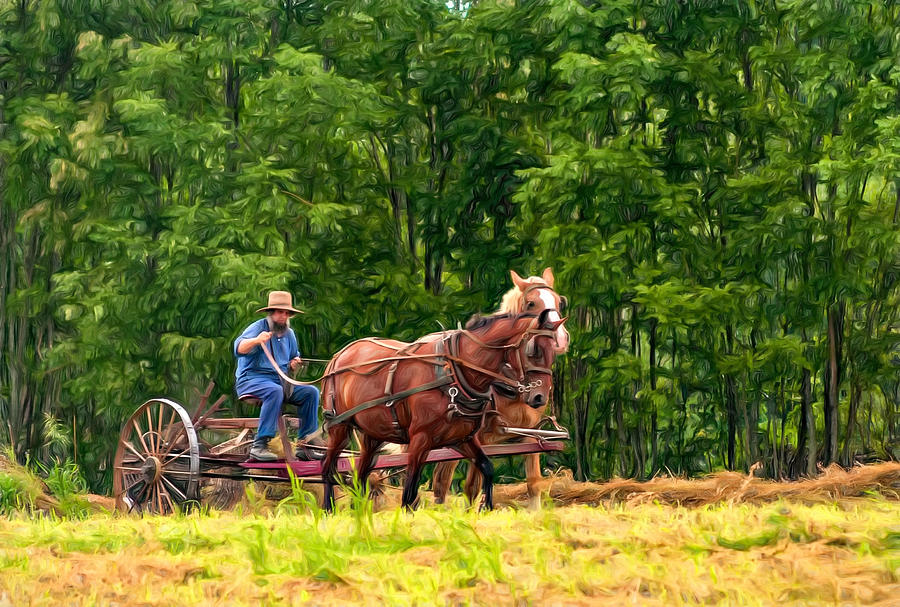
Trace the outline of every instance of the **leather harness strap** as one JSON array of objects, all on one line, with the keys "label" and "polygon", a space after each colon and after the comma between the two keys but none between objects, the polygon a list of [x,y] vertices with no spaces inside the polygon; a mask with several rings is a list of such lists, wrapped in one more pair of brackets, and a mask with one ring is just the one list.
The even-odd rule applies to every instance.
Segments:
[{"label": "leather harness strap", "polygon": [[434,389],[449,384],[453,382],[453,378],[448,375],[419,386],[393,394],[380,397],[363,403],[355,407],[336,416],[325,410],[326,425],[333,425],[341,423],[361,412],[372,407],[394,400],[399,400],[418,393]]}]

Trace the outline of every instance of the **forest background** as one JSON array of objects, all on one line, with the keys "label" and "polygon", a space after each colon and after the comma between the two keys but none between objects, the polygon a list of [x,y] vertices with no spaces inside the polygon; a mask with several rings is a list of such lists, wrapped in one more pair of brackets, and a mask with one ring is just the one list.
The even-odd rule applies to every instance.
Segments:
[{"label": "forest background", "polygon": [[149,397],[167,396],[189,405],[211,379],[224,394],[233,390],[232,342],[273,288],[289,290],[306,313],[293,321],[305,356],[327,358],[352,339],[376,335],[409,340],[497,308],[512,269],[526,276],[553,267],[558,291],[569,298],[570,352],[556,361],[554,411],[574,436],[558,463],[572,467],[578,479],[702,473],[763,463],[762,473],[777,479],[815,474],[819,465],[900,457],[900,331],[897,311],[900,271],[900,8],[896,2],[691,0],[523,1],[335,0],[0,0],[0,439],[22,461],[75,460],[94,490],[108,490],[115,442],[124,420]]}]

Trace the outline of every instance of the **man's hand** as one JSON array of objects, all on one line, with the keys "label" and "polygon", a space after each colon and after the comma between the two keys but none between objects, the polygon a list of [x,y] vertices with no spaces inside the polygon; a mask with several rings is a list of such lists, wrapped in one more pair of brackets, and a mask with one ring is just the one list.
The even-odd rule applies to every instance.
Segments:
[{"label": "man's hand", "polygon": [[257,344],[260,345],[267,342],[271,339],[272,333],[268,331],[262,331],[257,337]]},{"label": "man's hand", "polygon": [[290,371],[295,372],[303,363],[302,359],[299,357],[294,357],[289,363]]}]

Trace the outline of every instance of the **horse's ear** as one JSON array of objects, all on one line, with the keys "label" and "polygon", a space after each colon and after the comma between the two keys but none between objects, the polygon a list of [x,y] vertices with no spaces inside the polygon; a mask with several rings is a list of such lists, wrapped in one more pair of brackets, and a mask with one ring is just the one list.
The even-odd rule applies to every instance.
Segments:
[{"label": "horse's ear", "polygon": [[467,322],[465,326],[465,330],[471,330],[479,327],[483,321],[483,317],[479,314],[473,314]]},{"label": "horse's ear", "polygon": [[527,281],[517,274],[514,270],[510,270],[511,277],[514,284],[519,290],[524,291],[527,286]]},{"label": "horse's ear", "polygon": [[526,357],[531,358],[535,357],[537,353],[537,345],[534,337],[530,338],[526,345],[526,349],[525,353]]},{"label": "horse's ear", "polygon": [[542,278],[551,289],[554,285],[554,280],[555,280],[552,269],[548,267],[542,272]]},{"label": "horse's ear", "polygon": [[567,321],[568,317],[565,317],[561,319],[560,320],[549,323],[548,329],[555,332],[557,329]]}]

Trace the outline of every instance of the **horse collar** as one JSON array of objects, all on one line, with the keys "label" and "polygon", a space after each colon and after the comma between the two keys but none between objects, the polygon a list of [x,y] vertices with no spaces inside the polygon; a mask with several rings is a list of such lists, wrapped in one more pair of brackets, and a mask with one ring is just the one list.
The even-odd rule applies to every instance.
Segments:
[{"label": "horse collar", "polygon": [[490,394],[489,390],[483,393],[476,390],[468,383],[464,376],[463,371],[455,361],[459,352],[459,342],[462,332],[460,331],[454,331],[446,340],[448,353],[450,356],[448,360],[450,368],[450,372],[454,380],[454,384],[458,386],[461,393],[460,398],[461,402],[469,401],[466,405],[474,405],[481,407],[487,400]]}]

